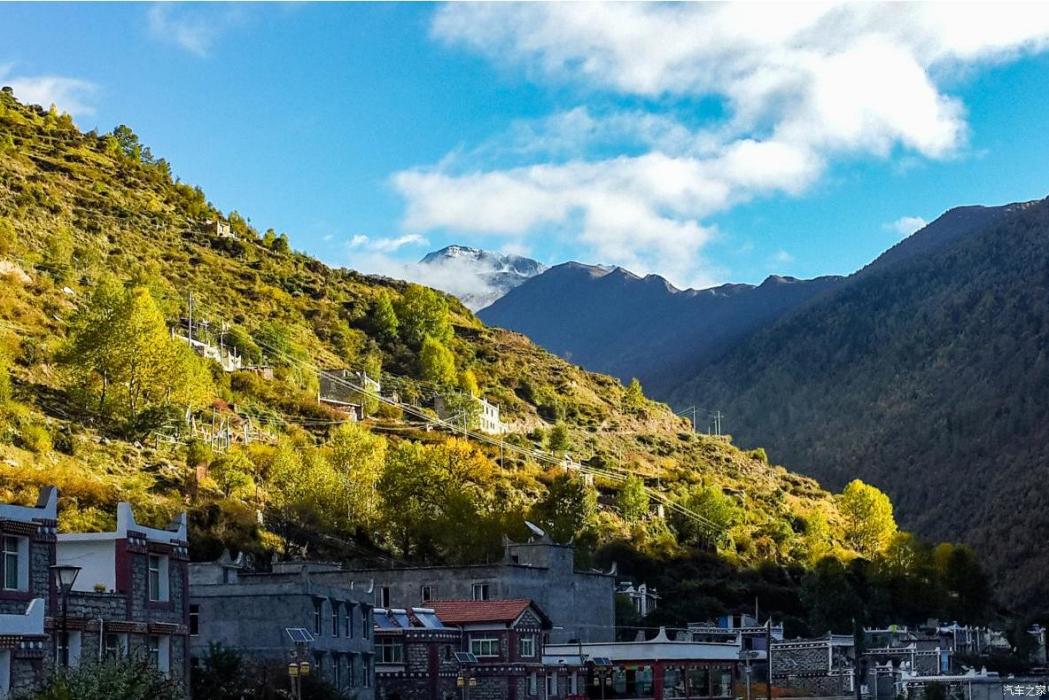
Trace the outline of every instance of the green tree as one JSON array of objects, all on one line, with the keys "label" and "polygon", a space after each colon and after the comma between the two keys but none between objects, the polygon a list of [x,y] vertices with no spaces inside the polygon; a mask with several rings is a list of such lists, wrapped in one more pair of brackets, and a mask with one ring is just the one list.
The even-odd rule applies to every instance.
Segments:
[{"label": "green tree", "polygon": [[70,342],[61,355],[78,390],[94,403],[95,410],[106,417],[118,419],[126,429],[139,424],[144,416],[164,407],[196,408],[204,405],[213,393],[211,376],[206,364],[185,343],[171,338],[154,300],[146,289],[140,287],[124,290],[112,279],[102,281],[95,289],[88,303],[73,319]]},{"label": "green tree", "polygon": [[568,452],[571,448],[571,441],[567,426],[563,422],[559,422],[550,428],[546,438],[547,446],[548,450],[558,454]]},{"label": "green tree", "polygon": [[74,241],[71,230],[66,226],[62,225],[49,235],[46,242],[42,264],[43,268],[58,282],[65,282],[70,278],[73,268],[73,259]]},{"label": "green tree", "polygon": [[444,297],[434,290],[415,284],[409,284],[393,306],[398,320],[400,337],[411,347],[418,348],[422,346],[425,339],[429,337],[442,343],[446,343],[452,338],[452,330],[448,312],[448,306]]},{"label": "green tree", "polygon": [[261,363],[262,359],[262,354],[261,350],[251,337],[249,333],[241,326],[235,325],[229,328],[225,337],[225,343],[243,357],[243,362],[247,365],[257,365]]},{"label": "green tree", "polygon": [[469,369],[466,369],[460,373],[458,384],[460,389],[471,396],[477,397],[480,392],[477,380],[473,371]]},{"label": "green tree", "polygon": [[644,481],[639,477],[631,475],[623,483],[617,496],[617,506],[623,518],[629,522],[635,522],[643,518],[648,514],[649,506],[649,495],[645,487]]},{"label": "green tree", "polygon": [[545,496],[534,504],[531,511],[531,519],[548,533],[555,541],[564,543],[593,526],[597,508],[597,494],[580,479],[568,474],[559,474],[551,483]]},{"label": "green tree", "polygon": [[342,481],[345,498],[342,509],[347,527],[360,526],[371,526],[377,519],[381,500],[378,491],[378,482],[382,475],[387,451],[387,441],[380,435],[375,435],[357,423],[345,423],[332,434],[326,445],[327,458],[332,468]]},{"label": "green tree", "polygon": [[892,504],[887,495],[876,488],[857,479],[847,484],[839,499],[839,506],[845,522],[845,540],[854,550],[869,559],[882,550],[890,543],[897,529],[893,514]]},{"label": "green tree", "polygon": [[432,382],[441,386],[455,386],[457,378],[455,364],[455,358],[452,352],[448,349],[436,338],[426,337],[423,341],[419,356],[419,373],[421,379]]},{"label": "green tree", "polygon": [[143,658],[133,657],[128,659],[114,659],[102,661],[85,660],[77,668],[57,669],[46,675],[42,688],[28,696],[34,700],[162,700],[180,700],[185,697],[181,686]]},{"label": "green tree", "polygon": [[635,413],[640,413],[645,410],[647,403],[640,382],[637,378],[633,378],[625,390],[623,398],[623,409],[628,412]]},{"label": "green tree", "polygon": [[694,487],[679,502],[691,515],[674,511],[672,515],[672,522],[680,540],[686,543],[719,546],[728,542],[728,531],[743,520],[743,512],[734,499],[724,494],[719,487]]},{"label": "green tree", "polygon": [[379,294],[371,313],[370,322],[372,331],[381,340],[387,342],[393,342],[397,340],[398,336],[399,321],[389,294],[386,290],[382,290]]},{"label": "green tree", "polygon": [[252,476],[254,468],[250,461],[242,452],[230,452],[219,457],[211,463],[208,472],[218,485],[224,497],[250,498],[255,489],[255,484]]},{"label": "green tree", "polygon": [[441,398],[444,404],[445,414],[455,426],[473,430],[479,428],[481,413],[481,404],[474,396],[460,391],[448,391],[441,394]]},{"label": "green tree", "polygon": [[801,599],[809,613],[809,626],[813,634],[823,634],[829,631],[843,633],[852,630],[852,621],[864,607],[864,600],[857,591],[852,577],[844,564],[836,558],[826,557],[818,562],[814,568],[803,578],[800,591]]}]

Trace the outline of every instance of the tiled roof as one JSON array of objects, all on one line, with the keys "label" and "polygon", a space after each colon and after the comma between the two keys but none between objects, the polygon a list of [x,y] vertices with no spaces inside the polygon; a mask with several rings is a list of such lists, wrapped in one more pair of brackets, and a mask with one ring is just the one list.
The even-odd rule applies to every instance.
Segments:
[{"label": "tiled roof", "polygon": [[438,617],[446,624],[453,625],[499,622],[511,623],[519,617],[532,603],[530,599],[512,599],[510,600],[460,600],[430,601],[429,605],[433,608]]}]

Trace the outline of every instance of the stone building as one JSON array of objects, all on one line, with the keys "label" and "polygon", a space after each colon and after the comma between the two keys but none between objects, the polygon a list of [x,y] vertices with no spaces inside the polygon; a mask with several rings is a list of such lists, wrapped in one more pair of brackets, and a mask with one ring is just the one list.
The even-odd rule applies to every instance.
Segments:
[{"label": "stone building", "polygon": [[0,504],[0,634],[0,697],[32,687],[42,680],[50,645],[45,629],[45,619],[51,609],[52,597],[50,566],[55,562],[55,537],[57,521],[57,490],[50,487],[41,490],[36,507]]},{"label": "stone building", "polygon": [[583,571],[574,569],[574,545],[557,543],[536,527],[536,534],[528,542],[516,543],[504,538],[504,557],[499,562],[472,565],[415,567],[391,569],[343,569],[337,565],[313,573],[313,580],[334,585],[347,585],[356,580],[374,580],[374,606],[384,608],[430,607],[438,600],[495,600],[530,599],[553,621],[554,628],[549,633],[550,642],[582,641],[587,642],[613,641],[615,618],[614,611],[615,577],[613,572]]},{"label": "stone building", "polygon": [[[307,562],[284,562],[274,564],[273,571],[265,573],[246,573],[226,555],[216,562],[190,564],[190,627],[191,653],[196,659],[205,654],[211,643],[220,643],[258,661],[284,663],[290,660],[292,650],[307,654],[315,673],[335,687],[359,700],[371,700],[374,696],[374,674],[375,670],[371,590],[349,581],[338,584],[318,581],[314,569],[330,570],[331,564]],[[305,630],[305,635],[288,630]],[[303,641],[297,649],[296,638]]]},{"label": "stone building", "polygon": [[[477,426],[480,431],[490,434],[499,435],[507,432],[507,426],[500,420],[500,408],[483,398],[470,395],[470,399],[477,404],[478,414],[478,422]],[[455,418],[454,412],[450,410],[442,396],[438,395],[434,399],[434,410],[440,418],[445,420]]]},{"label": "stone building", "polygon": [[853,692],[855,655],[854,641],[852,635],[840,635],[828,634],[823,637],[814,639],[801,639],[777,641],[772,644],[772,673],[774,686],[804,693],[813,696],[847,695]]},{"label": "stone building", "polygon": [[376,662],[376,696],[381,700],[450,700],[458,697],[457,682],[459,667],[455,653],[460,651],[462,634],[458,628],[445,626],[432,608],[384,609],[378,608],[374,610]]},{"label": "stone building", "polygon": [[[78,566],[80,570],[68,599],[68,645],[70,665],[76,666],[83,659],[97,659],[107,656],[143,656],[168,675],[189,687],[188,646],[188,547],[185,513],[165,529],[147,527],[137,523],[129,503],[119,503],[117,509],[117,526],[114,532],[59,534],[54,555],[58,564]],[[54,607],[48,619],[48,631],[57,638],[61,622]],[[56,656],[62,650],[60,641],[55,647]]]},{"label": "stone building", "polygon": [[[461,648],[473,656],[462,666],[460,672],[468,686],[470,700],[519,700],[539,696],[547,682],[543,660],[544,636],[552,627],[550,620],[533,601],[526,599],[508,600],[456,600],[434,601],[431,608],[445,625],[458,627],[462,635]],[[552,696],[547,689],[541,696],[547,698],[562,697],[555,691]]]}]

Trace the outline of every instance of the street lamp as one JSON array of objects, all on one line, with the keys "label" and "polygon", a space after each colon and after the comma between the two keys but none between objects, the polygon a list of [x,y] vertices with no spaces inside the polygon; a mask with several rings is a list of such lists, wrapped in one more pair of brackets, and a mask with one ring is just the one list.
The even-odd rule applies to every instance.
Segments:
[{"label": "street lamp", "polygon": [[49,567],[53,573],[61,596],[62,606],[62,624],[61,628],[62,662],[64,668],[68,668],[69,664],[68,614],[68,596],[82,567],[69,565],[53,565]]}]

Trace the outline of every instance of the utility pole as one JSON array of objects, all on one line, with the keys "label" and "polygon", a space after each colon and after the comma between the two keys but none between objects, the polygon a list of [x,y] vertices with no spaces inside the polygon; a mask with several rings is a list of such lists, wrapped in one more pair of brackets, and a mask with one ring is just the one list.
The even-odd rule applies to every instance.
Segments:
[{"label": "utility pole", "polygon": [[188,295],[188,336],[192,345],[193,335],[193,294],[191,289]]}]

